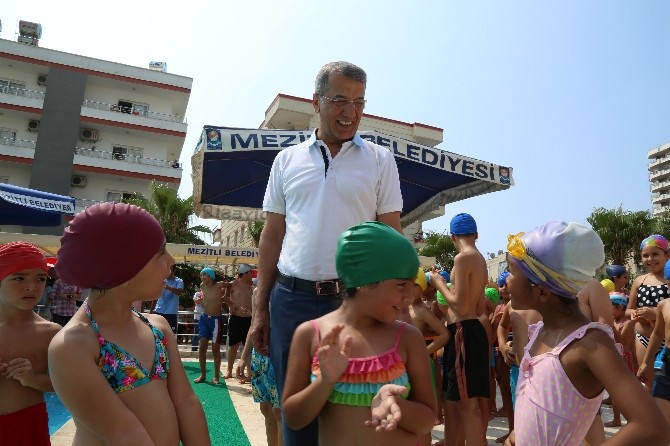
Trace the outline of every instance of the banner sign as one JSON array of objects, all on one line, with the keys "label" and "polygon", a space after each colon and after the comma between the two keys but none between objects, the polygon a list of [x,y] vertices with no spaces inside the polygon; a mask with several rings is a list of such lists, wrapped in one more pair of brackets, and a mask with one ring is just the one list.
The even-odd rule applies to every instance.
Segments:
[{"label": "banner sign", "polygon": [[8,202],[27,207],[43,211],[52,212],[70,215],[74,215],[75,211],[74,200],[71,202],[60,201],[47,198],[36,197],[0,190],[0,198]]}]

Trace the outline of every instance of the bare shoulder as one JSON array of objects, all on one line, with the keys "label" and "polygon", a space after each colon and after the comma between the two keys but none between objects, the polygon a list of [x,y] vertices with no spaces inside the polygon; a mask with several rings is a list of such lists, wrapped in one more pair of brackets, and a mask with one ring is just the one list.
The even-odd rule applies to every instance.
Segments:
[{"label": "bare shoulder", "polygon": [[160,330],[165,336],[167,333],[171,333],[171,328],[169,324],[166,319],[162,316],[157,314],[143,314],[149,321],[152,325]]},{"label": "bare shoulder", "polygon": [[583,336],[569,345],[584,349],[588,352],[593,353],[598,349],[603,347],[608,348],[615,349],[614,341],[606,329],[594,328],[589,328]]},{"label": "bare shoulder", "polygon": [[93,330],[88,324],[69,324],[56,332],[51,341],[49,347],[50,357],[61,359],[67,362],[74,356],[78,356],[81,353],[98,351],[98,342]]},{"label": "bare shoulder", "polygon": [[62,328],[59,324],[45,320],[41,318],[35,323],[37,329],[40,336],[50,337],[51,338],[57,334]]}]

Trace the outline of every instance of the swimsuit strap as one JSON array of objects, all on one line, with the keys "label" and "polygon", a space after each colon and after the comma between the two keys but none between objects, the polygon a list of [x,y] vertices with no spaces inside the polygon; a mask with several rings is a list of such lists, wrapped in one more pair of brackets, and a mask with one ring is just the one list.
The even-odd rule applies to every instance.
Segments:
[{"label": "swimsuit strap", "polygon": [[316,320],[310,320],[310,322],[313,327],[314,328],[317,339],[317,344],[320,345],[321,340],[320,335],[320,331],[317,323]]},{"label": "swimsuit strap", "polygon": [[397,351],[399,345],[400,339],[407,325],[407,323],[405,322],[401,322],[401,326],[397,329],[394,345],[394,349]]},{"label": "swimsuit strap", "polygon": [[575,340],[583,338],[583,337],[589,329],[599,329],[603,331],[609,335],[611,339],[614,339],[612,328],[610,326],[597,322],[591,322],[580,327],[571,333],[558,344],[552,351],[554,354],[558,355],[571,343]]}]

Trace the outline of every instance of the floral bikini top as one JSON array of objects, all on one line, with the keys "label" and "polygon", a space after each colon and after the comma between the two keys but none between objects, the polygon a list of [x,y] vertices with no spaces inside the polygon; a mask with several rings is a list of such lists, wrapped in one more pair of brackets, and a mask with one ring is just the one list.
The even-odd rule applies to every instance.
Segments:
[{"label": "floral bikini top", "polygon": [[99,333],[99,327],[93,316],[86,300],[84,306],[85,313],[90,319],[92,328],[96,334],[100,349],[100,358],[97,365],[105,378],[116,393],[121,393],[143,385],[153,380],[166,379],[168,375],[169,363],[167,344],[162,332],[152,325],[147,318],[132,308],[132,312],[151,328],[154,337],[155,347],[155,354],[151,372],[146,370],[139,360],[133,357],[123,348],[105,340]]},{"label": "floral bikini top", "polygon": [[[347,368],[335,384],[327,400],[332,403],[355,406],[370,406],[374,397],[382,386],[386,384],[394,384],[406,387],[407,391],[402,398],[407,398],[410,388],[409,378],[403,360],[397,350],[401,336],[407,324],[403,322],[397,331],[393,347],[383,354],[362,358],[349,358]],[[320,366],[316,352],[313,357],[311,369],[311,381],[315,380],[320,374]],[[310,321],[315,330],[318,344],[320,342],[320,332],[315,320]]]}]

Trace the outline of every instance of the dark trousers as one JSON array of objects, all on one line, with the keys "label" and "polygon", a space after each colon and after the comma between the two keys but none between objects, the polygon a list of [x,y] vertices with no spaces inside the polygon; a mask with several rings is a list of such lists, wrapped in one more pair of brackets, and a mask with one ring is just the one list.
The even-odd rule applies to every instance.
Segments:
[{"label": "dark trousers", "polygon": [[[293,334],[300,323],[318,318],[338,308],[341,302],[339,295],[318,296],[312,293],[293,291],[276,282],[270,296],[270,356],[275,375],[276,384],[279,397],[281,400],[286,375],[289,351]],[[284,446],[309,446],[318,444],[318,422],[316,419],[302,430],[292,430],[283,422]]]}]

